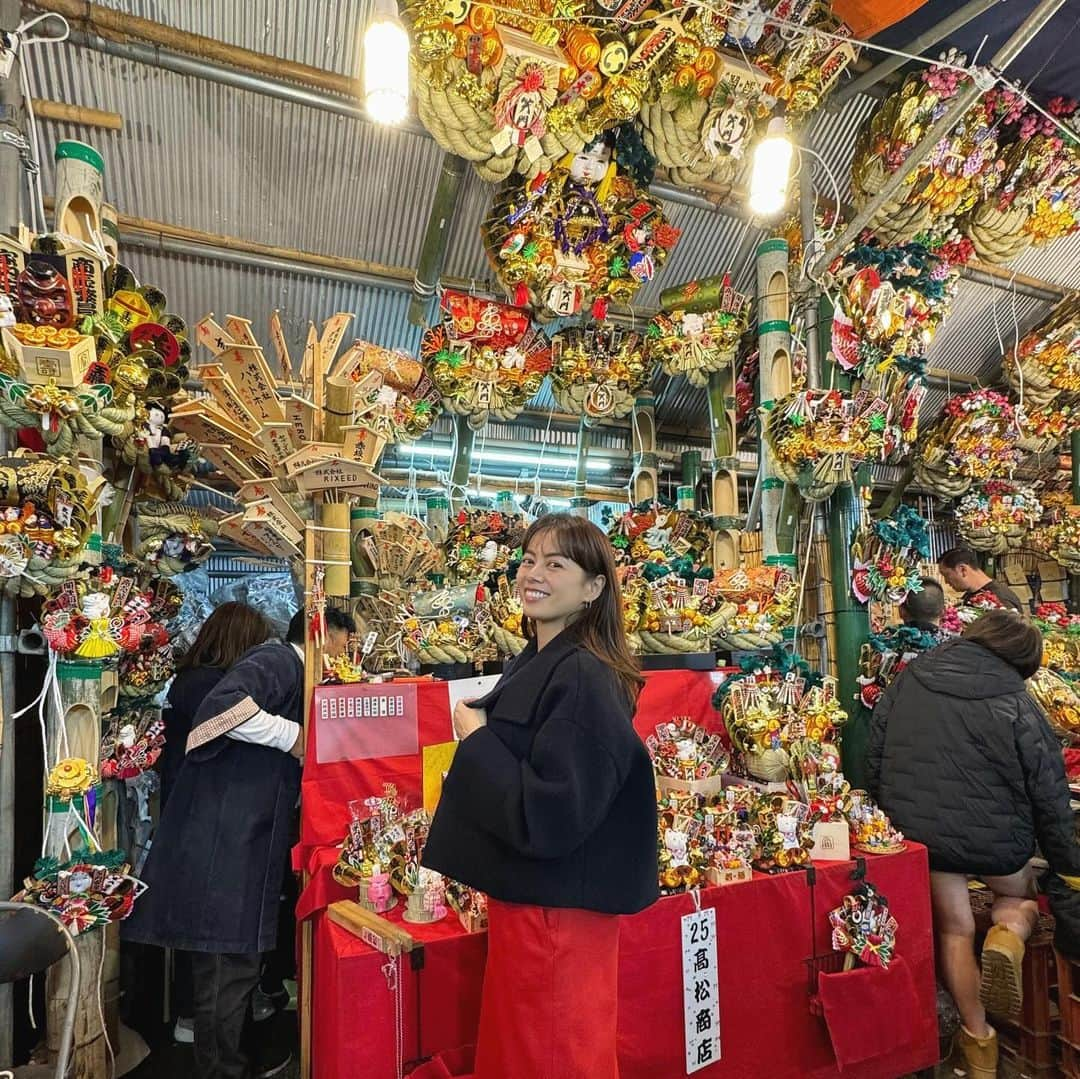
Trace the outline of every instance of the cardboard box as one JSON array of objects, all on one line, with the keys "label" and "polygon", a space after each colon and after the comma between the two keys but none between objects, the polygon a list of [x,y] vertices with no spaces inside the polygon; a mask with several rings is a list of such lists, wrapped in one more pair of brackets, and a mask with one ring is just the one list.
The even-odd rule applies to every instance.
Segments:
[{"label": "cardboard box", "polygon": [[814,825],[813,834],[815,843],[810,855],[812,861],[850,861],[850,843],[849,828],[846,821],[819,822]]},{"label": "cardboard box", "polygon": [[4,348],[19,364],[24,382],[33,385],[44,385],[52,381],[62,388],[73,389],[81,385],[87,371],[96,358],[95,340],[89,336],[81,336],[70,349],[62,349],[23,344],[8,330],[3,330]]}]

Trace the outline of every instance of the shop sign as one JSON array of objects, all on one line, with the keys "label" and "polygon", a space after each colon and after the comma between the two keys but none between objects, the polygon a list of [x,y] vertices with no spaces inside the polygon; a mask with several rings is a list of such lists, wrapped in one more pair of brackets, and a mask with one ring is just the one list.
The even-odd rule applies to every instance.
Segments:
[{"label": "shop sign", "polygon": [[364,760],[417,754],[419,750],[417,688],[415,684],[389,684],[382,685],[317,686],[314,696],[314,709],[316,729],[317,761],[320,765],[352,760]]},{"label": "shop sign", "polygon": [[686,1074],[691,1074],[719,1061],[721,1057],[715,907],[697,910],[681,919],[684,1010],[684,1035],[686,1051]]}]

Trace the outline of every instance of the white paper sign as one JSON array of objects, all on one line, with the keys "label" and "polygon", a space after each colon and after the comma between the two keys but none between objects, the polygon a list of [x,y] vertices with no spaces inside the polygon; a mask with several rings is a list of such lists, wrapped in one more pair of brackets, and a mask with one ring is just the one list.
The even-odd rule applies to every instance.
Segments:
[{"label": "white paper sign", "polygon": [[714,908],[707,908],[685,916],[681,920],[684,1008],[684,1030],[686,1053],[686,1074],[691,1074],[721,1060],[717,958],[716,945],[716,913]]},{"label": "white paper sign", "polygon": [[[460,701],[469,701],[478,699],[484,696],[495,686],[499,679],[500,675],[489,675],[463,679],[452,680],[447,683],[450,713],[452,717],[456,704]],[[456,730],[453,737],[457,740]]]}]

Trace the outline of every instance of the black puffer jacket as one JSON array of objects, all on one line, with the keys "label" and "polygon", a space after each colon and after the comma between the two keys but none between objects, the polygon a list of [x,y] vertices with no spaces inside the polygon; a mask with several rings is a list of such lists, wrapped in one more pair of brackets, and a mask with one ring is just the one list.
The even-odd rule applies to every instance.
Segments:
[{"label": "black puffer jacket", "polygon": [[869,748],[868,789],[906,836],[927,846],[932,870],[983,875],[1008,875],[1021,869],[1039,846],[1054,871],[1077,873],[1077,855],[1062,754],[1044,716],[1027,692],[1019,673],[980,644],[956,638],[915,659],[886,692],[874,712]]}]

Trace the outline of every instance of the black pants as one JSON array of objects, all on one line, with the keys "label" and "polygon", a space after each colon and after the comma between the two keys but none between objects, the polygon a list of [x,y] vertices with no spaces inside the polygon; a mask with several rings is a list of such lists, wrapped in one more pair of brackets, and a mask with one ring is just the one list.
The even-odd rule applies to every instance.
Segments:
[{"label": "black pants", "polygon": [[248,1060],[242,1048],[242,1040],[252,994],[258,983],[261,961],[260,953],[220,954],[194,952],[191,956],[194,996],[194,1049],[198,1079],[245,1079],[248,1073]]}]

